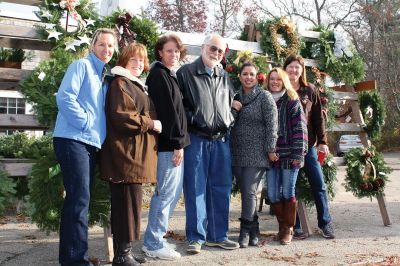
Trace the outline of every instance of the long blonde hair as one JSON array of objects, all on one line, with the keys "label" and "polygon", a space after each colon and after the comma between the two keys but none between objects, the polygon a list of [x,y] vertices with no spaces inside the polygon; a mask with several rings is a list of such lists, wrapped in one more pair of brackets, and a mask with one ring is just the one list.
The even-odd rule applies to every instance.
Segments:
[{"label": "long blonde hair", "polygon": [[283,89],[286,89],[289,97],[291,100],[295,100],[298,99],[298,95],[296,91],[293,88],[290,82],[289,78],[287,74],[282,68],[276,67],[277,68],[273,68],[268,74],[266,79],[264,83],[264,88],[270,91],[269,87],[269,83],[270,77],[272,72],[276,72],[278,73],[278,77],[282,80],[283,84]]}]

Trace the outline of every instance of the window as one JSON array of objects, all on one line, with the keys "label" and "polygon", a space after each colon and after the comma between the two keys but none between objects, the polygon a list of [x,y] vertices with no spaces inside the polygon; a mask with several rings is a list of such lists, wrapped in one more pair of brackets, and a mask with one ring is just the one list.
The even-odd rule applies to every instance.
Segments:
[{"label": "window", "polygon": [[25,99],[21,98],[10,98],[0,97],[0,114],[25,114]]}]

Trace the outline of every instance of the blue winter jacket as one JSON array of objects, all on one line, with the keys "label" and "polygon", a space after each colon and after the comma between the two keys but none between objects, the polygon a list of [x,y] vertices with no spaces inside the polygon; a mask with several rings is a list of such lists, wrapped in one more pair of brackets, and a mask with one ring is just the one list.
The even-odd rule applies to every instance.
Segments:
[{"label": "blue winter jacket", "polygon": [[58,91],[56,98],[58,109],[58,113],[53,136],[71,139],[79,141],[100,148],[106,137],[106,122],[104,106],[107,87],[106,83],[102,84],[102,74],[105,64],[92,53],[90,53],[87,58],[78,60],[74,62],[68,67]]}]

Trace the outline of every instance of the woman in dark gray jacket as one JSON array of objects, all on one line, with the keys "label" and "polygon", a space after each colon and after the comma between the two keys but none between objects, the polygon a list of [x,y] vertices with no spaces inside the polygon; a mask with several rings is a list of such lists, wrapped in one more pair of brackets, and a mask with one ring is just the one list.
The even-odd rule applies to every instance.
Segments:
[{"label": "woman in dark gray jacket", "polygon": [[238,93],[239,100],[242,104],[242,108],[238,115],[236,122],[232,130],[232,158],[233,172],[239,186],[241,193],[242,206],[241,211],[239,245],[243,248],[249,245],[255,246],[258,242],[259,228],[258,217],[256,213],[256,203],[257,205],[256,191],[262,177],[265,173],[266,169],[270,167],[269,160],[269,156],[274,153],[275,146],[277,138],[277,131],[278,125],[276,104],[271,94],[257,85],[257,68],[252,62],[246,62],[241,66],[239,77],[242,85]]}]

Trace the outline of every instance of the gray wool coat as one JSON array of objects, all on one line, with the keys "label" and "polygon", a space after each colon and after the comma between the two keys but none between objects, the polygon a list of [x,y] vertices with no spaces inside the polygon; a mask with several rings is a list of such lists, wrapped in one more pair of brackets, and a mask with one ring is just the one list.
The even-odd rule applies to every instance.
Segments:
[{"label": "gray wool coat", "polygon": [[242,104],[242,108],[239,113],[231,132],[231,142],[232,166],[249,167],[271,167],[266,153],[274,151],[277,139],[278,123],[278,116],[276,104],[270,92],[264,90],[257,85],[249,94],[244,94],[241,88],[238,93],[239,100]]}]

